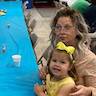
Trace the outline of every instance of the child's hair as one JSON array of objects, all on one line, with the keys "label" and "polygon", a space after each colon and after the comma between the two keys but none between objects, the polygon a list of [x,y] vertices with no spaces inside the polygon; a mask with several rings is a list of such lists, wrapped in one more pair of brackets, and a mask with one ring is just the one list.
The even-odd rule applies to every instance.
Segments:
[{"label": "child's hair", "polygon": [[61,53],[62,52],[66,54],[67,57],[68,55],[69,64],[72,64],[73,63],[73,59],[70,54],[68,54],[65,50],[61,50],[54,48],[54,51],[53,49],[51,53],[47,64],[48,68],[48,74],[49,72],[52,76],[53,74],[51,72],[49,67],[50,63],[51,60],[54,53],[55,52],[60,52]]},{"label": "child's hair", "polygon": [[[66,54],[67,57],[68,55],[69,64],[71,64],[71,69],[69,70],[68,71],[69,76],[73,77],[76,81],[77,76],[76,78],[75,74],[76,72],[74,65],[75,62],[74,61],[73,53],[74,53],[75,49],[76,48],[72,47],[72,46],[70,47],[75,48],[73,49],[71,50],[70,48],[70,52],[68,52],[69,50],[67,51],[66,49],[62,50],[61,46],[62,47],[61,45],[64,43],[60,42],[56,45],[60,45],[58,46],[57,46],[52,50],[48,60],[47,65],[48,72],[52,77],[53,75],[50,70],[50,68],[49,68],[52,57],[55,51],[56,52],[60,52],[61,53],[62,52]],[[73,52],[72,52],[72,51],[73,51]]]}]

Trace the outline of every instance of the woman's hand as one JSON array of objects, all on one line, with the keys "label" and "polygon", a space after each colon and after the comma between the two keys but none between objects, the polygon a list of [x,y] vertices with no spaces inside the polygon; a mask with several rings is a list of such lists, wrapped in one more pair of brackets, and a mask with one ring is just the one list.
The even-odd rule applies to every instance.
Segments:
[{"label": "woman's hand", "polygon": [[91,91],[92,93],[91,87],[86,87],[82,85],[80,85],[76,86],[73,90],[76,90],[74,92],[70,93],[70,96],[91,96]]}]

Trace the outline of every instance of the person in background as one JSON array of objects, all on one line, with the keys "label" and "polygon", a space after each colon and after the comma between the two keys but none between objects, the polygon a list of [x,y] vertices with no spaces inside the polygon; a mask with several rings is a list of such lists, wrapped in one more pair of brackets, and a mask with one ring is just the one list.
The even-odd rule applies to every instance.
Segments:
[{"label": "person in background", "polygon": [[[49,50],[53,49],[57,42],[62,42],[68,46],[70,45],[71,46],[75,47],[76,50],[74,54],[73,55],[75,61],[74,64],[76,71],[77,72],[75,72],[78,78],[78,80],[76,82],[77,85],[76,86],[77,90],[69,95],[72,96],[96,96],[96,55],[92,52],[89,49],[88,27],[87,24],[86,24],[84,19],[80,13],[68,7],[67,7],[59,10],[54,18],[51,26],[52,30],[50,35],[51,45],[49,49],[48,54],[49,54],[52,52]],[[40,70],[40,74],[41,78],[43,76],[44,78],[44,72],[47,70],[43,71],[42,72],[43,66]],[[44,64],[43,60],[42,63]]]},{"label": "person in background", "polygon": [[93,36],[90,38],[92,38],[90,46],[91,51],[95,53],[96,55],[96,35],[95,37],[96,32],[96,0],[86,0],[89,1],[91,4],[83,14],[84,17],[86,21],[90,28],[90,34],[91,34],[95,33],[93,38]]},{"label": "person in background", "polygon": [[94,33],[96,30],[96,0],[85,0],[90,2],[90,6],[88,6],[86,10],[83,14],[84,17],[86,21],[90,28],[90,33]]},{"label": "person in background", "polygon": [[[56,46],[57,47],[53,49],[50,55],[47,66],[48,68],[48,73],[46,77],[46,86],[45,84],[46,88],[45,86],[47,92],[47,96],[69,96],[69,93],[73,91],[71,90],[75,91],[73,90],[75,87],[75,83],[72,77],[71,77],[73,74],[70,76],[71,72],[71,70],[70,72],[71,68],[75,65],[74,64],[73,56],[72,56],[75,51],[75,48],[72,46],[67,46],[62,42],[58,42]],[[38,96],[42,96],[42,93],[43,91],[38,90],[39,85],[38,84],[34,86],[36,87],[34,88],[37,95]]]},{"label": "person in background", "polygon": [[72,9],[76,10],[83,14],[87,9],[90,5],[90,3],[86,0],[74,0],[71,2],[73,3],[69,5]]}]

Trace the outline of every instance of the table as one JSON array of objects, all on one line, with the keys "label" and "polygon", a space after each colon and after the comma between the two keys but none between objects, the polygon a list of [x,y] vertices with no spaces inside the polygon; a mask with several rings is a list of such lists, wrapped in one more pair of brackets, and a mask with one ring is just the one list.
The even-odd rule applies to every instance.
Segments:
[{"label": "table", "polygon": [[[41,83],[41,82],[38,75],[38,67],[36,63],[36,59],[31,43],[27,29],[24,19],[24,16],[22,8],[22,2],[18,0],[19,1],[9,1],[3,2],[5,1],[0,2],[0,10],[2,9],[6,11],[6,15],[2,16],[0,16],[0,96],[35,96],[35,94],[33,88],[35,83]],[[15,54],[19,54],[22,56],[21,59],[20,67],[18,67],[14,66],[14,63],[11,56]]]}]

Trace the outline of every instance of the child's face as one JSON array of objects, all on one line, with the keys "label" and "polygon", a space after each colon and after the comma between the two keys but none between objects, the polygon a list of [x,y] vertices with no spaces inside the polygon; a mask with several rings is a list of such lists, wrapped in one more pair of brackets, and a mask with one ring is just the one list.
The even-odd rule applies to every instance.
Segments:
[{"label": "child's face", "polygon": [[64,52],[58,51],[54,51],[52,55],[52,57],[50,61],[49,68],[49,69],[51,72],[54,78],[58,79],[62,79],[67,76],[68,76],[69,66],[70,68],[70,62],[69,55]]}]

